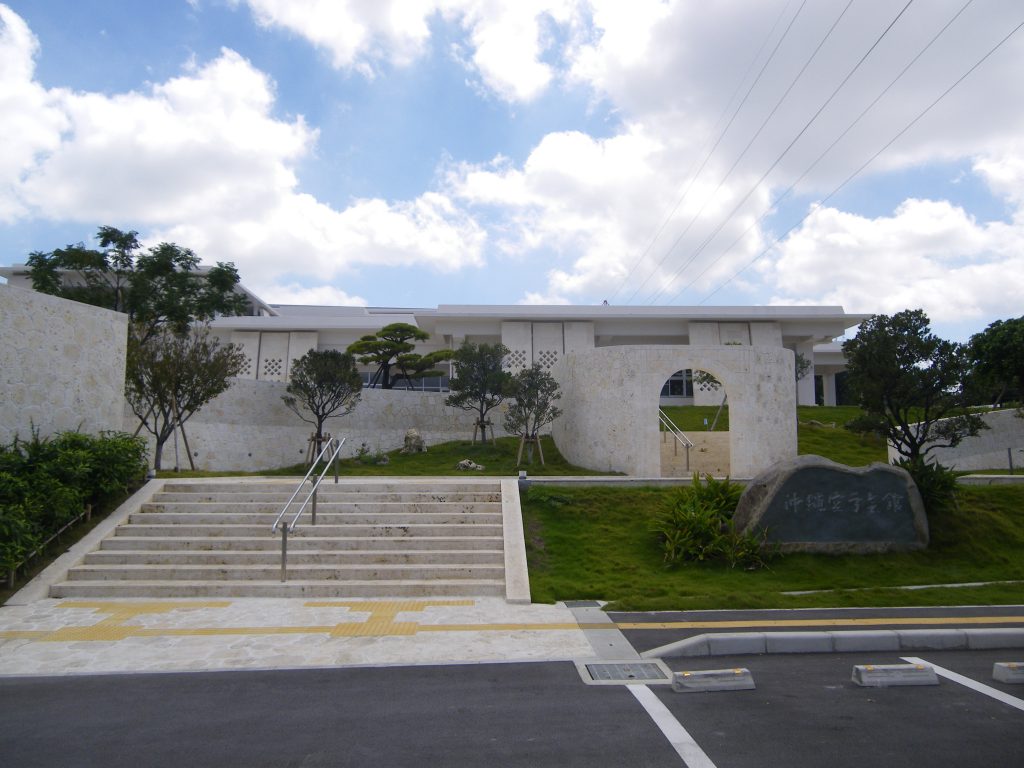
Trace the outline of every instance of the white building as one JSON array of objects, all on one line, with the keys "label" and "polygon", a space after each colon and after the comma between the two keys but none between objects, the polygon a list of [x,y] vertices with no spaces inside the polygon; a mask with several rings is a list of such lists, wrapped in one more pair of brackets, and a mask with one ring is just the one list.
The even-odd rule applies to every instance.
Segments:
[{"label": "white building", "polygon": [[[801,355],[813,366],[814,376],[806,375],[797,385],[798,404],[815,405],[815,377],[819,378],[825,405],[835,405],[835,375],[846,366],[835,340],[867,316],[846,314],[839,306],[666,307],[527,305],[441,305],[434,309],[384,308],[269,305],[261,303],[259,316],[218,318],[213,324],[218,335],[241,346],[251,362],[244,376],[249,378],[285,381],[292,362],[313,348],[345,350],[351,343],[392,323],[405,322],[428,332],[431,338],[417,349],[422,353],[444,348],[456,349],[465,340],[480,343],[503,343],[510,351],[509,368],[516,369],[536,363],[550,369],[568,353],[601,347],[665,345],[704,346],[732,345],[783,347]],[[689,372],[681,371],[664,384],[662,404],[717,404],[722,395],[694,388]],[[445,380],[421,381],[419,388],[444,390]]]}]

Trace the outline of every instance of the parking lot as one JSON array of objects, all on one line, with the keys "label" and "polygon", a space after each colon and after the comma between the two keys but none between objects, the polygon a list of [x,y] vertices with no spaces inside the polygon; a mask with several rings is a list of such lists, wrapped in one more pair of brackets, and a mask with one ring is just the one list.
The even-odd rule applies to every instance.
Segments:
[{"label": "parking lot", "polygon": [[[900,664],[899,655],[859,654],[771,655],[666,660],[672,670],[747,667],[757,687],[750,691],[675,693],[666,685],[648,686],[708,758],[684,761],[626,686],[586,686],[570,662],[34,678],[0,679],[0,763],[13,766],[397,766],[429,765],[474,766],[713,766],[735,768],[750,766],[884,766],[891,765],[1016,767],[1024,764],[1024,711],[944,677],[935,686],[862,688],[850,681],[853,664]],[[1011,660],[1004,651],[922,653],[924,660],[1019,699],[1021,687],[992,681],[992,663]]]}]

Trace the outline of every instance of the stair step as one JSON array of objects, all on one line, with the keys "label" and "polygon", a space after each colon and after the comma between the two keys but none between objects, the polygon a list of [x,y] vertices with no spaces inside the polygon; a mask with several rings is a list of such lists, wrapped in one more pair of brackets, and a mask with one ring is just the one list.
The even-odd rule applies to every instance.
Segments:
[{"label": "stair step", "polygon": [[[447,548],[468,549],[503,549],[503,539],[499,536],[438,536],[418,538],[404,537],[346,537],[326,538],[289,536],[288,547],[290,552],[311,550],[366,551],[399,551],[416,550],[433,551]],[[280,551],[280,538],[264,530],[259,536],[241,537],[226,536],[213,538],[192,539],[175,536],[144,536],[120,535],[106,538],[101,544],[100,551],[139,550],[177,550],[194,552],[235,550],[242,551]]]},{"label": "stair step", "polygon": [[[325,513],[396,514],[442,513],[455,514],[486,513],[501,514],[501,503],[489,502],[474,503],[460,502],[444,503],[428,502],[411,504],[384,502],[365,503],[359,502],[346,502],[336,503],[318,499],[317,508],[318,514]],[[210,504],[177,502],[169,503],[155,503],[149,502],[141,506],[140,514],[169,513],[210,513],[223,514],[236,513],[251,514],[255,513],[277,515],[282,511],[283,505],[254,502],[239,502]],[[295,504],[290,510],[292,515],[298,512],[302,504]],[[311,505],[307,505],[303,514],[307,514],[311,510]]]},{"label": "stair step", "polygon": [[51,589],[50,596],[56,598],[107,598],[112,599],[128,597],[180,598],[191,597],[301,597],[310,598],[403,597],[450,597],[505,596],[505,584],[503,579],[456,579],[449,580],[286,581],[198,581],[186,582],[157,580],[153,581],[120,582],[98,581],[71,581],[55,584]]},{"label": "stair step", "polygon": [[[493,503],[502,501],[500,492],[456,492],[446,493],[442,491],[401,493],[397,492],[380,492],[334,491],[329,487],[321,486],[318,492],[318,498],[321,502],[338,503],[364,502],[369,503],[479,503],[484,502]],[[151,501],[158,504],[169,503],[213,503],[250,502],[276,505],[280,508],[292,498],[293,490],[288,492],[251,493],[247,492],[223,492],[207,493],[161,492],[154,495]],[[304,500],[308,493],[301,493],[295,498]]]},{"label": "stair step", "polygon": [[[274,565],[123,565],[119,566],[83,565],[71,569],[67,577],[69,581],[187,581],[238,580],[249,581],[272,580],[280,575],[280,564]],[[503,576],[503,565],[496,566],[467,564],[435,565],[405,564],[327,565],[294,564],[289,561],[288,572],[291,578],[314,581],[411,579],[415,580],[450,579],[497,579]]]},{"label": "stair step", "polygon": [[[319,525],[313,526],[300,526],[289,534],[289,538],[314,538],[379,536],[390,537],[417,536],[430,537],[451,535],[456,528],[461,536],[496,536],[502,534],[502,525],[432,525],[428,524],[332,525]],[[119,525],[114,535],[199,538],[204,537],[275,536],[268,525]]]},{"label": "stair step", "polygon": [[[356,480],[345,480],[337,484],[327,479],[319,488],[343,492],[406,493],[450,493],[454,492],[469,493],[487,492],[500,494],[500,481],[493,478],[481,478],[475,481],[458,480],[453,482],[424,480],[408,481],[380,480],[372,478],[360,478]],[[231,483],[225,482],[169,482],[162,492],[177,493],[285,493],[290,494],[294,492],[301,478],[295,477],[275,481]]]},{"label": "stair step", "polygon": [[[500,549],[458,550],[453,549],[412,551],[406,550],[289,550],[289,564],[326,565],[410,564],[426,565],[469,564],[504,565],[504,552]],[[99,566],[139,565],[279,565],[281,556],[279,547],[262,551],[223,550],[219,551],[171,550],[99,550],[85,555],[84,564]]]},{"label": "stair step", "polygon": [[[364,512],[357,511],[341,512],[318,509],[316,527],[323,525],[399,525],[418,524],[451,525],[501,524],[502,516],[500,512],[451,511],[423,512],[410,511]],[[278,517],[280,510],[263,512],[238,512],[201,509],[196,511],[181,512],[171,511],[145,511],[130,515],[128,525],[263,525],[269,530]],[[299,527],[312,527],[311,515],[308,508],[299,519]],[[289,521],[293,519],[295,511],[283,518]]]}]

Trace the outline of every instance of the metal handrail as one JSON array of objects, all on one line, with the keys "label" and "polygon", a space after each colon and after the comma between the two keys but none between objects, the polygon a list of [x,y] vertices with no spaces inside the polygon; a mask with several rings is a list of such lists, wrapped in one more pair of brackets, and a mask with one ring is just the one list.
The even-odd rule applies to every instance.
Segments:
[{"label": "metal handrail", "polygon": [[686,451],[686,471],[688,472],[690,468],[690,448],[694,447],[694,443],[682,432],[661,408],[659,408],[659,420],[666,429],[675,439],[675,448],[677,456],[678,445],[683,445]]},{"label": "metal handrail", "polygon": [[[287,538],[289,533],[295,530],[298,520],[308,503],[312,502],[311,511],[311,526],[316,524],[317,493],[319,486],[333,463],[335,468],[335,484],[339,479],[338,457],[346,438],[329,438],[313,462],[299,485],[273,523],[271,528],[272,534],[280,529],[282,538],[281,581],[287,581]],[[305,483],[310,480],[318,464],[322,461],[329,451],[331,456],[326,461],[324,468],[314,482],[309,493],[293,517],[290,523],[283,521],[286,513],[300,493]]]}]

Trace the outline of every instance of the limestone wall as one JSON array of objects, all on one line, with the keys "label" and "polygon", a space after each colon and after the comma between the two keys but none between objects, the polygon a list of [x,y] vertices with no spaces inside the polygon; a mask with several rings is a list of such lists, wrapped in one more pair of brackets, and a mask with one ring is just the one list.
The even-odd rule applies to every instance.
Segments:
[{"label": "limestone wall", "polygon": [[[230,389],[207,405],[185,424],[185,430],[197,469],[252,471],[301,463],[306,455],[308,439],[315,427],[302,421],[283,405],[286,383],[237,378]],[[333,435],[346,438],[344,456],[354,455],[364,441],[371,451],[396,449],[403,445],[405,431],[413,427],[419,430],[427,445],[472,437],[474,414],[444,406],[445,393],[365,389],[355,410],[345,417],[328,419],[325,429]],[[164,448],[164,469],[174,467],[174,444],[172,439]],[[500,426],[502,416],[497,409],[490,414],[498,437],[506,435]],[[179,439],[179,467],[188,468],[184,445]],[[135,428],[134,417],[128,415],[125,422]]]},{"label": "limestone wall", "polygon": [[793,352],[781,348],[757,346],[617,346],[569,353],[551,372],[561,382],[563,415],[553,426],[553,436],[565,458],[578,465],[644,477],[658,477],[662,473],[657,411],[662,384],[673,372],[687,368],[705,370],[723,383],[730,404],[730,470],[736,478],[749,478],[779,460],[797,456]]},{"label": "limestone wall", "polygon": [[[1024,468],[1024,419],[1016,417],[1016,410],[1006,410],[981,415],[990,428],[982,431],[977,437],[969,437],[953,448],[938,448],[929,452],[928,457],[949,468],[961,471],[989,469],[1009,469],[1008,449],[1012,452],[1014,469]],[[898,453],[890,446],[888,453],[890,462],[899,458]]]},{"label": "limestone wall", "polygon": [[123,394],[127,337],[127,315],[23,289],[0,284],[0,443],[8,443],[16,434],[27,438],[33,424],[44,436],[67,430],[79,430],[90,433],[122,428]]}]

